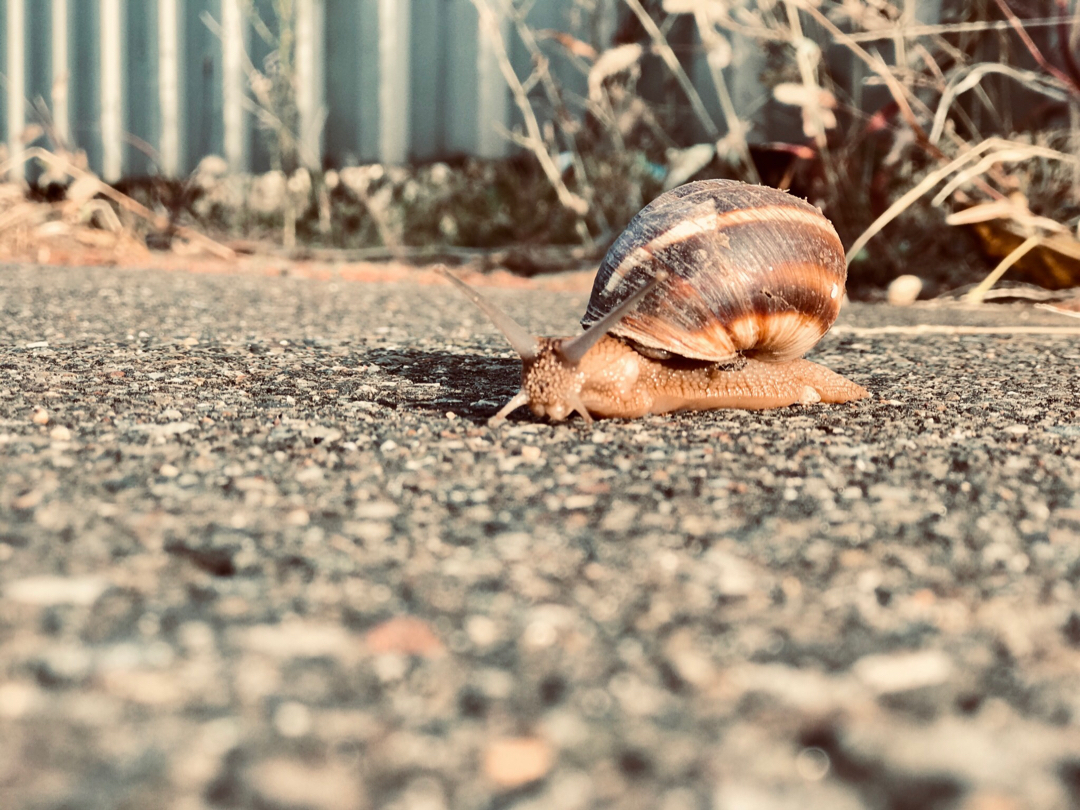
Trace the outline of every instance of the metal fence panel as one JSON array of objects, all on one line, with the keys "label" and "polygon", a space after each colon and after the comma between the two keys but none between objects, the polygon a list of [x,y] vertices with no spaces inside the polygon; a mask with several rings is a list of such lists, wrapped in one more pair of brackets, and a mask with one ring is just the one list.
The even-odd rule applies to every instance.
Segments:
[{"label": "metal fence panel", "polygon": [[[109,180],[156,173],[168,176],[186,175],[208,154],[222,154],[237,171],[264,171],[272,165],[272,149],[255,119],[247,65],[262,69],[273,46],[257,35],[247,12],[249,0],[0,0],[0,60],[7,77],[0,113],[0,134],[15,152],[34,113],[27,100],[42,98],[62,134],[70,124],[70,139],[87,153],[91,166]],[[378,161],[432,160],[462,155],[499,156],[512,150],[501,131],[522,121],[502,76],[497,49],[479,29],[479,17],[471,0],[297,0],[296,96],[305,162],[328,167]],[[609,41],[628,10],[615,0],[596,0],[605,13],[590,20],[575,0],[546,0],[532,5],[528,22],[534,31],[552,28],[572,33],[584,41]],[[767,58],[759,43],[733,37],[734,65],[724,73],[739,117],[753,117],[769,98],[759,79]],[[707,64],[688,18],[672,27],[687,69],[721,133],[724,126]],[[573,97],[587,94],[586,77],[558,45],[540,35],[538,44],[559,84]],[[656,55],[646,55],[640,92],[662,104],[686,104],[670,92],[671,78]],[[498,21],[515,71],[526,80],[535,62],[508,17]],[[940,0],[919,0],[920,20],[929,21],[940,15]],[[253,0],[256,14],[273,27],[272,0]],[[689,114],[681,139],[689,142],[706,134]],[[548,107],[542,87],[532,86],[541,116]],[[601,32],[584,30],[587,24],[599,25]]]},{"label": "metal fence panel", "polygon": [[[70,4],[69,31],[69,53],[68,94],[71,122],[71,136],[74,144],[86,152],[92,168],[98,171],[102,170],[100,54],[99,16],[98,12],[99,0],[85,0]],[[9,139],[17,136],[16,132],[9,132]],[[7,0],[9,4],[20,0]]]},{"label": "metal fence panel", "polygon": [[326,8],[326,98],[325,147],[327,156],[339,165],[353,165],[378,161],[380,117],[378,104],[379,82],[378,47],[378,8],[375,0],[328,0]]}]

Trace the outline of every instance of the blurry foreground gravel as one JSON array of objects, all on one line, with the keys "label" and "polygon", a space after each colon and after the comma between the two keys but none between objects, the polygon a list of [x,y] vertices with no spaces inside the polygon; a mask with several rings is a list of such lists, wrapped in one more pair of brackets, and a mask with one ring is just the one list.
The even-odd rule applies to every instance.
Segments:
[{"label": "blurry foreground gravel", "polygon": [[[1080,323],[1050,313],[850,307],[813,357],[871,389],[871,399],[847,407],[797,407],[768,413],[716,412],[584,425],[538,423],[522,411],[497,431],[483,420],[516,391],[519,364],[480,314],[445,285],[382,284],[107,270],[0,267],[0,809],[78,808],[561,809],[608,807],[668,810],[1017,810],[1080,807]],[[586,296],[496,289],[490,294],[533,330],[573,333]],[[1022,324],[1022,334],[891,334],[864,330],[910,323]]]}]

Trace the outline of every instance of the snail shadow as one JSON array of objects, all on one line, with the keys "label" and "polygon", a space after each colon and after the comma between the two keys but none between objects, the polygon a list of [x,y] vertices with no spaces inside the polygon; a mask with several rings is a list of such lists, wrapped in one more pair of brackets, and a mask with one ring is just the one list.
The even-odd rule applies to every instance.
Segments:
[{"label": "snail shadow", "polygon": [[361,362],[378,368],[385,374],[397,379],[401,383],[377,397],[375,401],[384,406],[443,414],[451,410],[460,417],[479,424],[484,423],[498,407],[515,395],[520,388],[521,366],[520,360],[427,351],[407,348],[391,349],[372,348],[364,352]]}]

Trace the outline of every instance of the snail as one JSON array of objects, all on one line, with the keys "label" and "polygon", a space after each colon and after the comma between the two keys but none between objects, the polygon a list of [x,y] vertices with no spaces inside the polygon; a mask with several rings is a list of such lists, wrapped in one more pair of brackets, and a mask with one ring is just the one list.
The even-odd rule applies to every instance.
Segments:
[{"label": "snail", "polygon": [[595,417],[635,418],[648,414],[721,408],[764,409],[819,402],[842,403],[866,397],[867,390],[824,367],[802,358],[832,326],[843,300],[846,270],[844,249],[830,221],[811,204],[777,189],[725,180],[706,180],[687,184],[662,194],[638,213],[607,253],[597,273],[580,335],[564,338],[535,337],[445,268],[441,271],[485,312],[522,358],[522,389],[488,421],[494,425],[525,404],[536,414],[559,422],[575,411],[590,425]]}]

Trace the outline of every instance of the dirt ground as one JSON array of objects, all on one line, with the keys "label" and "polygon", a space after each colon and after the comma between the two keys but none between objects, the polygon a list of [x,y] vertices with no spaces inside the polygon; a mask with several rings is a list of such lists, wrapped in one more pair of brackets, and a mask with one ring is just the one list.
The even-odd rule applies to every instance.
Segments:
[{"label": "dirt ground", "polygon": [[[519,363],[483,317],[429,271],[271,267],[232,273],[13,265],[0,267],[0,808],[19,810],[142,808],[409,808],[659,808],[663,810],[1014,810],[1080,808],[1080,323],[1032,308],[850,306],[812,357],[867,387],[872,397],[854,405],[684,414],[625,422],[544,424],[522,411],[497,430],[484,421],[516,391]],[[489,294],[538,334],[571,334],[585,305],[587,278],[492,289]]]}]

